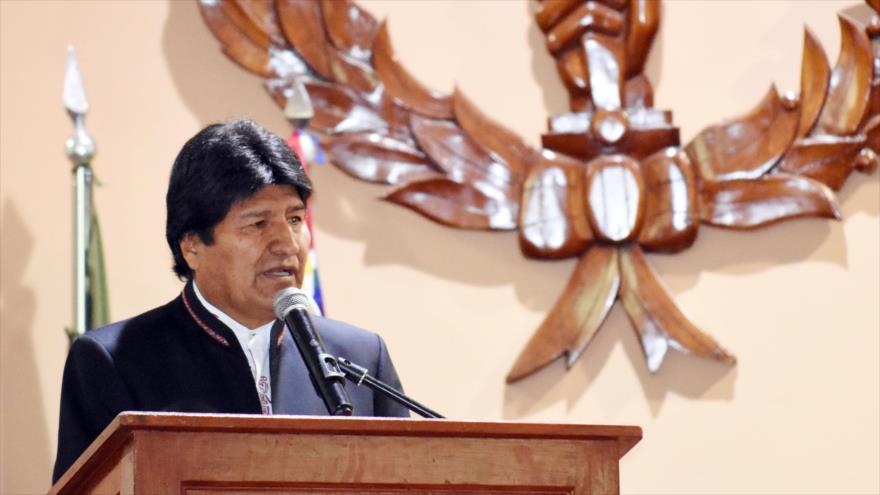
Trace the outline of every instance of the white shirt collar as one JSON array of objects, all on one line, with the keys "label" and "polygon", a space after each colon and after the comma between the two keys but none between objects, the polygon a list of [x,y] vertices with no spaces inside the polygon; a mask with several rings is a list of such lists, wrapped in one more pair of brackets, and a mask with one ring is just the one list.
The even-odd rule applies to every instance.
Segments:
[{"label": "white shirt collar", "polygon": [[269,351],[271,330],[274,320],[254,329],[249,328],[234,319],[224,312],[213,305],[204,298],[193,280],[193,288],[197,297],[206,309],[213,314],[224,324],[232,330],[247,358],[256,382],[258,381],[260,374],[264,372],[263,368]]},{"label": "white shirt collar", "polygon": [[196,295],[200,302],[209,312],[213,314],[237,334],[240,332],[258,332],[264,329],[270,329],[274,322],[273,320],[257,328],[251,329],[237,321],[227,314],[207,301],[200,291],[194,280],[193,282],[193,288]]}]

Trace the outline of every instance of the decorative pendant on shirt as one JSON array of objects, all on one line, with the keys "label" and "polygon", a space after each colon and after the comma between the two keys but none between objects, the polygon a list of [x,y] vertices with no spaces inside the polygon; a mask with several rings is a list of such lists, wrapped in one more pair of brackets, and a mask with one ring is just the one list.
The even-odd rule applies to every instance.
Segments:
[{"label": "decorative pendant on shirt", "polygon": [[271,400],[269,396],[269,384],[267,376],[260,376],[258,384],[258,394],[261,405],[262,413],[264,415],[272,415],[272,405]]}]

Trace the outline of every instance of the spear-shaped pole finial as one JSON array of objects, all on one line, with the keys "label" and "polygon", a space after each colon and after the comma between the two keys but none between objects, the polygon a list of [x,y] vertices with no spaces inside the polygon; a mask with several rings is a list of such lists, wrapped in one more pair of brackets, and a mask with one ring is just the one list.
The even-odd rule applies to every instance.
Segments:
[{"label": "spear-shaped pole finial", "polygon": [[306,128],[309,122],[314,115],[314,109],[308,92],[299,77],[293,76],[289,86],[285,88],[283,93],[286,98],[286,104],[284,110],[285,118],[297,129],[301,130]]},{"label": "spear-shaped pole finial", "polygon": [[94,141],[84,127],[84,121],[85,115],[88,110],[88,103],[83,86],[76,54],[73,45],[68,45],[67,67],[65,75],[63,97],[64,105],[74,123],[74,134],[67,141],[66,146],[68,155],[73,162],[75,167],[81,164],[89,164],[94,155],[96,150]]}]

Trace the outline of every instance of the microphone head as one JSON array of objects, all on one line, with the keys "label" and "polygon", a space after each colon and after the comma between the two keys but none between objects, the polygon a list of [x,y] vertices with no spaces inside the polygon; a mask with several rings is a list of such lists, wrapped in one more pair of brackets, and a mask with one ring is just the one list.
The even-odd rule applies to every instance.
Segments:
[{"label": "microphone head", "polygon": [[278,292],[273,301],[273,309],[277,318],[283,321],[288,313],[295,308],[299,307],[311,314],[316,313],[310,297],[305,292],[300,289],[292,287],[288,287]]}]

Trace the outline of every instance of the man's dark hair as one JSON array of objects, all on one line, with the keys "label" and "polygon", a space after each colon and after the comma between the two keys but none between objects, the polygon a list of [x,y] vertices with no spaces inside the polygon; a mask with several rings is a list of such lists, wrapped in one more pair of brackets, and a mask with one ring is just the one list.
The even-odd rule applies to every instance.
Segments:
[{"label": "man's dark hair", "polygon": [[304,203],[312,192],[312,185],[296,155],[282,139],[250,120],[236,120],[227,123],[208,126],[193,137],[184,145],[173,164],[166,199],[166,238],[174,258],[174,271],[179,278],[189,280],[193,275],[181,252],[180,242],[187,234],[195,233],[205,244],[212,245],[214,228],[223,219],[234,204],[253,195],[268,185],[289,185],[295,188]]}]

